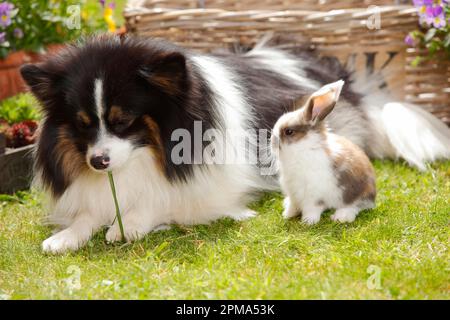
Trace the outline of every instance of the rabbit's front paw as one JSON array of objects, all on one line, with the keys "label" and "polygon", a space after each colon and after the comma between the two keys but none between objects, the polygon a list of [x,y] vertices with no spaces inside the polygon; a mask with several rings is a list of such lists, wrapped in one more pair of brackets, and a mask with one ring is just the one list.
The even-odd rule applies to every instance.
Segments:
[{"label": "rabbit's front paw", "polygon": [[319,222],[321,217],[321,214],[323,210],[323,206],[313,205],[307,205],[303,208],[302,213],[302,222],[308,225],[313,225]]},{"label": "rabbit's front paw", "polygon": [[354,221],[358,213],[358,208],[348,207],[350,208],[343,208],[336,210],[336,211],[331,217],[332,220],[336,222],[345,223],[350,223]]},{"label": "rabbit's front paw", "polygon": [[320,220],[321,215],[320,214],[316,214],[314,215],[303,215],[302,218],[302,222],[306,224],[307,225],[312,225],[317,224]]},{"label": "rabbit's front paw", "polygon": [[293,206],[293,204],[289,197],[286,197],[283,202],[284,211],[283,212],[283,216],[285,219],[289,219],[294,217],[298,215],[299,214],[298,210],[294,204]]}]

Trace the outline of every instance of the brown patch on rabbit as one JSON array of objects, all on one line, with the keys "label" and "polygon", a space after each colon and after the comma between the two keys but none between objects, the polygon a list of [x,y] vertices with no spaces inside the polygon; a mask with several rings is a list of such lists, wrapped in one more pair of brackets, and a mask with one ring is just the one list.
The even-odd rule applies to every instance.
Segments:
[{"label": "brown patch on rabbit", "polygon": [[342,146],[342,151],[333,155],[333,164],[336,171],[339,184],[343,189],[343,200],[345,204],[351,204],[357,200],[363,200],[374,201],[376,196],[375,173],[368,157],[361,149],[343,137],[338,136],[334,136],[338,144]]}]

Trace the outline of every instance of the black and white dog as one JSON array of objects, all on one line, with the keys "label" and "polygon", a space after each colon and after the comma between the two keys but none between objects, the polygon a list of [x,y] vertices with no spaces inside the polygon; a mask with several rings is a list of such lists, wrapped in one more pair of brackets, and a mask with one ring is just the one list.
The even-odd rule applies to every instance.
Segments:
[{"label": "black and white dog", "polygon": [[[45,116],[40,129],[40,138],[35,151],[37,179],[49,195],[51,223],[60,227],[60,231],[43,242],[44,252],[59,253],[80,248],[100,227],[114,223],[115,211],[106,171],[114,172],[127,240],[139,239],[149,232],[167,224],[200,224],[224,217],[244,219],[255,215],[246,206],[257,192],[274,188],[274,178],[262,172],[264,164],[260,157],[255,161],[232,161],[228,155],[249,160],[244,154],[257,145],[256,155],[264,153],[269,137],[260,134],[270,129],[278,118],[289,109],[293,101],[308,95],[324,84],[340,79],[348,80],[349,75],[341,67],[319,60],[309,53],[290,52],[262,46],[246,53],[206,55],[190,52],[176,46],[156,40],[100,36],[86,41],[83,45],[71,47],[41,64],[24,66],[20,72],[33,93],[41,102]],[[423,169],[425,162],[450,157],[450,130],[436,118],[415,106],[392,102],[381,93],[357,92],[348,84],[341,94],[342,99],[327,122],[331,130],[348,138],[361,147],[373,158],[403,158],[411,164]],[[113,242],[120,239],[119,227],[115,222],[107,232],[106,239]]]}]

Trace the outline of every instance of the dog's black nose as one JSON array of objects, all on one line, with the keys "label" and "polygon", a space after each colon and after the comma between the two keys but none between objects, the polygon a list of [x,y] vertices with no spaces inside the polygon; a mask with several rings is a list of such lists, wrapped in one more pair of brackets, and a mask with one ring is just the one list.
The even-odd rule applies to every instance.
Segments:
[{"label": "dog's black nose", "polygon": [[90,162],[90,163],[92,166],[94,168],[98,170],[103,170],[109,167],[110,159],[108,156],[102,155],[100,156],[95,156],[91,157]]}]

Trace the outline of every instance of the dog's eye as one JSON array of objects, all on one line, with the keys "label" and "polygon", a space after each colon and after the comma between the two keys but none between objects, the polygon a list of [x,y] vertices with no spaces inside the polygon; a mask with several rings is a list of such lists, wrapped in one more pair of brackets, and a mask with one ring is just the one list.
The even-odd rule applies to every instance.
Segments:
[{"label": "dog's eye", "polygon": [[127,129],[129,127],[130,127],[133,121],[131,120],[127,120],[123,119],[125,120],[117,120],[112,123],[113,130],[119,133],[121,133]]},{"label": "dog's eye", "polygon": [[293,130],[289,128],[288,128],[284,130],[284,134],[287,136],[290,136],[294,134],[294,130]]},{"label": "dog's eye", "polygon": [[86,130],[90,128],[92,124],[90,120],[90,119],[83,115],[83,116],[78,115],[76,121],[76,125],[78,129],[82,130]]}]

